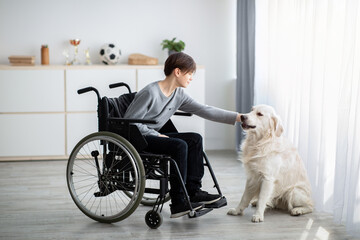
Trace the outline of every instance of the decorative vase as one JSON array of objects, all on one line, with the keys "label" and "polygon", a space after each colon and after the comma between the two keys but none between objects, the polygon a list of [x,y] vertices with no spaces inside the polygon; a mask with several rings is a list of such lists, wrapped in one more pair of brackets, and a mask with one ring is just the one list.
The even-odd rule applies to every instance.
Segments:
[{"label": "decorative vase", "polygon": [[42,45],[41,50],[41,64],[44,65],[49,65],[49,50],[48,45]]}]

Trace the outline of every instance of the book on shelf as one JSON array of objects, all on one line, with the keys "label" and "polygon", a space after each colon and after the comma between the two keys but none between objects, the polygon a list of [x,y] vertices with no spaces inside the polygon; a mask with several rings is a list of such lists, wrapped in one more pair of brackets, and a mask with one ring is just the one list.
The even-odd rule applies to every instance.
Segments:
[{"label": "book on shelf", "polygon": [[9,56],[8,58],[11,65],[18,66],[28,66],[35,65],[35,56]]},{"label": "book on shelf", "polygon": [[36,64],[34,63],[9,63],[13,66],[33,66]]}]

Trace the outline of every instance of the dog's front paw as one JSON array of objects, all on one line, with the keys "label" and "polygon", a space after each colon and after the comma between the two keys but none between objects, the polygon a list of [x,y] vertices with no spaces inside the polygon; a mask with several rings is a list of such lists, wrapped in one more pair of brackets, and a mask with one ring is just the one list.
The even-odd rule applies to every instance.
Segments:
[{"label": "dog's front paw", "polygon": [[234,216],[238,215],[242,215],[243,213],[243,211],[242,210],[238,210],[235,208],[230,208],[227,213],[229,215],[234,215]]},{"label": "dog's front paw", "polygon": [[254,214],[252,218],[252,222],[257,223],[265,221],[264,220],[264,216],[262,216],[258,214]]}]

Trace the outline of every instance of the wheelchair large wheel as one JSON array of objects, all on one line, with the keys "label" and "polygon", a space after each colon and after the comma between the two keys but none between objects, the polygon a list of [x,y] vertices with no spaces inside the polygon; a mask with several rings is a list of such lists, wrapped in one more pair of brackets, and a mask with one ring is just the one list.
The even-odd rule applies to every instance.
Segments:
[{"label": "wheelchair large wheel", "polygon": [[[70,156],[67,167],[67,183],[70,194],[75,203],[82,212],[89,217],[99,222],[110,223],[120,221],[126,218],[132,214],[141,202],[143,196],[145,185],[145,177],[144,168],[141,158],[135,149],[127,140],[116,134],[108,132],[97,132],[89,135],[80,141],[73,150]],[[131,193],[130,197],[128,193]]]}]

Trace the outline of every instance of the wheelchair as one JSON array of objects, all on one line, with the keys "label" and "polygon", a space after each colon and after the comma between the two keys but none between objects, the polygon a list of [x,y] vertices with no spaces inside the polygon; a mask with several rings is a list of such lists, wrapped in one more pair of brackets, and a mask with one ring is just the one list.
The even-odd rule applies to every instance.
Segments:
[{"label": "wheelchair", "polygon": [[[204,165],[208,168],[216,189],[222,198],[217,202],[207,205],[202,209],[195,211],[191,208],[190,200],[176,162],[169,156],[149,153],[142,150],[147,146],[146,141],[134,123],[155,123],[150,119],[127,119],[123,118],[127,108],[135,96],[136,92],[132,92],[127,84],[122,82],[109,85],[109,88],[126,87],[129,93],[124,94],[116,98],[101,97],[97,89],[93,87],[88,87],[78,90],[78,94],[96,92],[98,103],[97,111],[98,121],[98,131],[87,136],[78,142],[70,154],[67,165],[66,173],[68,190],[77,207],[86,215],[96,221],[104,223],[111,223],[123,220],[130,216],[140,204],[152,207],[145,215],[145,222],[150,228],[155,229],[159,227],[163,221],[161,213],[164,203],[170,200],[169,187],[170,166],[174,166],[178,177],[181,183],[185,200],[189,203],[190,211],[187,215],[191,218],[202,216],[215,208],[219,208],[227,205],[227,200],[222,194],[220,188],[208,159],[204,151]],[[159,132],[178,132],[170,119]],[[182,115],[191,116],[187,113],[179,112],[175,115]]]}]

